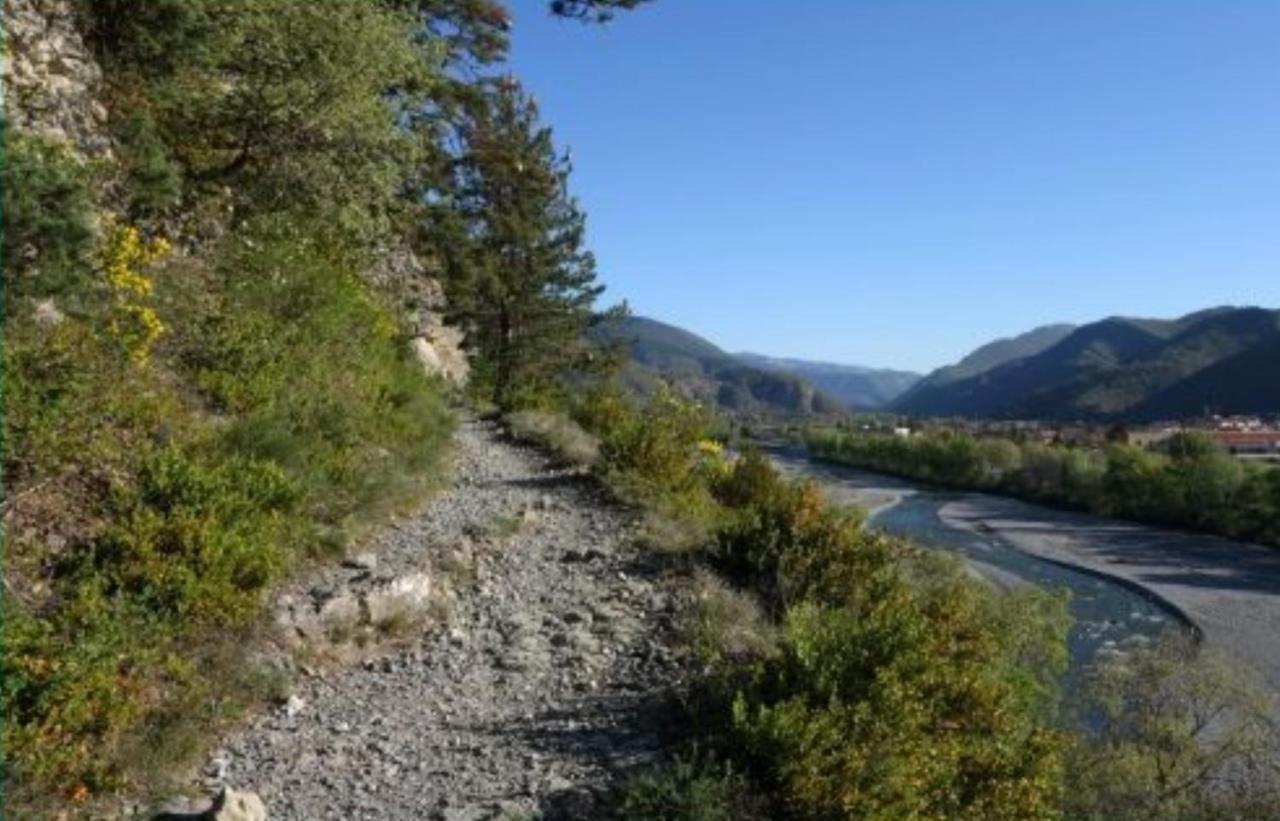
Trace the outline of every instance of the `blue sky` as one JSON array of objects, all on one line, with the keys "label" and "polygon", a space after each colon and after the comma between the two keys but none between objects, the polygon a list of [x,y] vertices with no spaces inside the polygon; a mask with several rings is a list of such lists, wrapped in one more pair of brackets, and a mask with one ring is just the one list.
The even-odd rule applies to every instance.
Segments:
[{"label": "blue sky", "polygon": [[544,0],[514,0],[513,64],[576,165],[572,188],[588,213],[589,237],[611,300],[627,299],[635,312],[687,327],[728,349],[924,370],[953,360],[983,342],[1055,321],[1084,322],[1112,315],[1172,316],[1216,304],[1280,305],[1280,0],[658,0],[601,28],[549,19]]}]

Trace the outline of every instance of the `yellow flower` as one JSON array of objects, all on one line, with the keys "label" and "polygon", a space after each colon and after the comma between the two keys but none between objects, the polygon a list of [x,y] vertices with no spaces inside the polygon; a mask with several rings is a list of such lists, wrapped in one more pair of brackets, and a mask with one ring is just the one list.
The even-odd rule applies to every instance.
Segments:
[{"label": "yellow flower", "polygon": [[703,439],[698,441],[697,446],[698,453],[708,456],[720,456],[723,452],[723,447],[720,443],[713,440]]},{"label": "yellow flower", "polygon": [[140,270],[169,253],[171,245],[161,237],[145,244],[138,230],[132,226],[122,226],[115,229],[109,238],[104,261],[105,275],[108,283],[115,293],[115,311],[109,323],[110,332],[124,347],[133,361],[139,364],[145,363],[155,342],[165,329],[155,310],[141,301],[153,294],[153,282]]}]

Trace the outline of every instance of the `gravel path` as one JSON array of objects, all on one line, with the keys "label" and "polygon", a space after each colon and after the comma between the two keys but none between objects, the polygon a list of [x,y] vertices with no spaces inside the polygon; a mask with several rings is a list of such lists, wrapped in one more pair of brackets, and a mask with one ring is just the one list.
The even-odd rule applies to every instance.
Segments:
[{"label": "gravel path", "polygon": [[[225,743],[220,755],[226,781],[263,797],[272,819],[448,819],[600,817],[600,793],[614,775],[652,759],[659,747],[659,718],[679,667],[670,647],[672,598],[630,543],[634,516],[610,504],[591,480],[550,468],[537,452],[505,442],[489,422],[465,421],[455,437],[454,483],[419,515],[403,521],[373,545],[378,573],[425,567],[462,542],[477,554],[474,588],[461,593],[446,626],[416,632],[392,652],[342,668],[300,676],[288,705],[257,719]],[[325,586],[356,570],[330,569],[308,584]]]}]

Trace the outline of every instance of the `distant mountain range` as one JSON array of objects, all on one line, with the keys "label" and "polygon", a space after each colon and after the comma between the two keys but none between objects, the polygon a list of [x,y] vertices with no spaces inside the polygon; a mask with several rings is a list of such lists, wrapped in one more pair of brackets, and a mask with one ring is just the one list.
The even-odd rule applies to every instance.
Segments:
[{"label": "distant mountain range", "polygon": [[600,319],[588,330],[589,337],[600,343],[622,344],[630,357],[621,375],[626,388],[643,395],[651,393],[664,381],[672,384],[684,394],[732,412],[792,415],[839,413],[846,410],[839,402],[799,376],[746,364],[708,341],[686,330],[645,317],[632,316],[620,319]]},{"label": "distant mountain range", "polygon": [[913,372],[790,358],[780,358],[745,352],[734,355],[738,360],[748,365],[772,372],[790,374],[806,379],[819,389],[848,408],[856,410],[877,410],[887,406],[918,382],[923,376]]},{"label": "distant mountain range", "polygon": [[1056,324],[984,346],[954,365],[934,371],[891,403],[894,410],[915,415],[1005,418],[1145,420],[1187,416],[1209,411],[1221,413],[1280,413],[1280,311],[1251,307],[1220,307],[1169,320],[1114,317],[1078,327]]}]

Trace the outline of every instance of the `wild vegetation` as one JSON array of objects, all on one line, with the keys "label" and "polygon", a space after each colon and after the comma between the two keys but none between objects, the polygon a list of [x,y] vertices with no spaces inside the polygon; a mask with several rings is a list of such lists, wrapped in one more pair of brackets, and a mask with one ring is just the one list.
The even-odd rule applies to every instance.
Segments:
[{"label": "wild vegetation", "polygon": [[724,579],[699,571],[697,612],[690,614],[689,637],[704,666],[689,711],[696,728],[689,753],[676,759],[670,771],[640,776],[621,799],[624,816],[637,818],[846,817],[1057,817],[1066,737],[1052,724],[1057,701],[1054,679],[1064,660],[1062,602],[1049,595],[995,597],[945,562],[937,562],[900,541],[865,530],[857,514],[827,506],[814,486],[787,483],[762,456],[751,454],[731,464],[709,437],[711,417],[702,409],[664,392],[640,409],[606,392],[597,392],[574,409],[580,423],[600,436],[599,474],[621,493],[694,530],[691,557]]},{"label": "wild vegetation", "polygon": [[[6,128],[4,152],[4,619],[2,687],[5,807],[10,813],[32,815],[122,789],[138,791],[198,753],[210,730],[283,684],[248,654],[267,593],[304,562],[341,551],[386,512],[413,503],[430,487],[452,425],[443,390],[409,355],[402,307],[374,275],[388,248],[407,245],[428,261],[445,259],[431,204],[463,199],[455,184],[490,181],[492,167],[455,175],[475,154],[470,138],[492,112],[520,113],[495,131],[504,139],[535,138],[537,152],[508,141],[484,155],[491,163],[523,163],[536,187],[538,216],[564,216],[564,173],[516,86],[476,79],[475,70],[503,57],[508,21],[504,9],[489,2],[108,1],[78,4],[79,25],[104,71],[103,97],[115,151],[90,163],[62,144]],[[580,308],[558,303],[538,308],[540,320],[571,335]],[[449,253],[476,256],[502,250],[466,234],[450,238]],[[560,3],[566,16],[593,17],[629,2]],[[484,201],[467,214],[491,222],[514,203]],[[459,314],[477,326],[483,310],[459,288]],[[513,396],[534,380],[522,370],[505,389]],[[589,266],[579,284],[591,295]]]},{"label": "wild vegetation", "polygon": [[[637,774],[618,795],[620,817],[636,819],[827,818],[1249,818],[1277,804],[1276,737],[1256,686],[1176,639],[1098,666],[1088,688],[1068,699],[1058,688],[1065,661],[1065,600],[1048,592],[997,593],[964,574],[955,562],[866,528],[857,512],[827,506],[815,485],[785,481],[761,454],[747,453],[731,463],[713,439],[714,420],[705,410],[664,391],[639,408],[607,390],[596,390],[572,405],[573,416],[600,440],[596,473],[622,496],[657,513],[647,538],[687,571],[694,605],[686,612],[684,633],[695,662],[687,699],[688,723],[668,766]],[[1213,724],[1212,743],[1201,736]]]},{"label": "wild vegetation", "polygon": [[1240,462],[1200,434],[1177,434],[1168,444],[1167,453],[1154,452],[1134,445],[1114,443],[1100,449],[1015,442],[1007,438],[981,437],[943,428],[907,438],[834,429],[814,429],[806,436],[809,449],[818,456],[864,468],[953,487],[991,491],[1043,503],[1160,525],[1192,529],[1280,546],[1280,469]]},{"label": "wild vegetation", "polygon": [[[689,693],[689,735],[671,767],[642,775],[619,798],[619,812],[630,818],[1022,818],[1093,817],[1123,797],[1125,812],[1221,810],[1201,775],[1255,762],[1253,724],[1221,755],[1206,761],[1182,731],[1164,769],[1143,765],[1199,716],[1206,686],[1154,661],[1139,679],[1106,679],[1099,711],[1144,697],[1146,681],[1168,681],[1195,697],[1152,708],[1159,721],[1136,725],[1115,709],[1097,743],[1075,742],[1061,727],[1056,679],[1063,663],[1064,602],[1049,594],[994,595],[950,564],[862,526],[859,515],[827,506],[814,486],[787,483],[758,455],[727,461],[708,411],[663,389],[641,408],[603,387],[577,394],[595,364],[581,336],[599,291],[563,160],[531,101],[512,78],[493,76],[506,48],[507,13],[487,0],[242,0],[104,0],[79,4],[83,27],[104,70],[115,158],[88,164],[60,145],[6,130],[4,174],[4,632],[0,679],[5,809],[17,816],[83,805],[118,790],[137,791],[198,753],[209,732],[285,684],[250,653],[269,591],[305,563],[338,553],[390,509],[414,503],[430,485],[452,426],[444,388],[409,358],[401,305],[369,275],[392,246],[408,245],[442,275],[476,362],[473,397],[509,411],[512,434],[546,444],[654,513],[651,543],[685,550],[699,594],[686,631],[700,665]],[[556,0],[554,12],[595,20],[639,0]],[[1194,775],[1168,791],[1169,773]],[[495,519],[498,535],[519,523]]]}]

